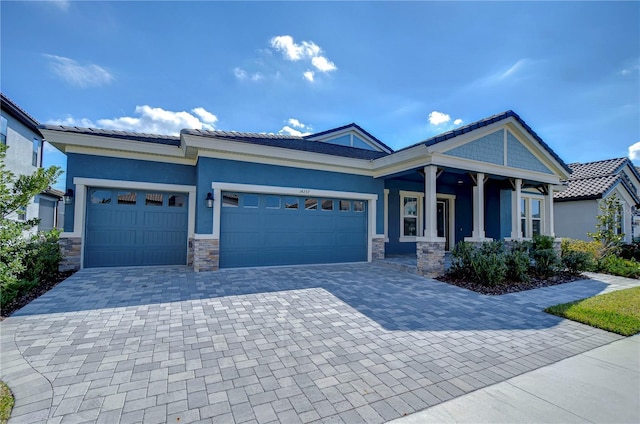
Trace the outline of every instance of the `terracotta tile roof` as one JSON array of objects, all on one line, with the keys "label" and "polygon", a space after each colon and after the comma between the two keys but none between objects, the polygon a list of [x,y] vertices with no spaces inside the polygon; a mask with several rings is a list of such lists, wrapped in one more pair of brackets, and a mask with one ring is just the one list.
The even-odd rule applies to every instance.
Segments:
[{"label": "terracotta tile roof", "polygon": [[600,198],[610,190],[617,184],[623,184],[638,202],[637,186],[636,188],[627,175],[620,171],[628,164],[631,170],[636,173],[636,177],[640,178],[636,169],[628,158],[624,157],[586,163],[573,163],[568,165],[572,171],[570,177],[567,181],[568,186],[565,191],[554,194],[554,201],[584,200]]}]

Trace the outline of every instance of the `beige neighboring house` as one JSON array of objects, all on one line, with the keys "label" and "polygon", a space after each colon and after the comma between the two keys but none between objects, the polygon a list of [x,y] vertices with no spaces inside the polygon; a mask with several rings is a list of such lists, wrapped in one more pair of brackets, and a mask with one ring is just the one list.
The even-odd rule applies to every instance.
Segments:
[{"label": "beige neighboring house", "polygon": [[567,190],[554,194],[554,216],[556,236],[584,240],[591,240],[587,233],[595,231],[597,222],[596,218],[599,213],[599,201],[615,194],[622,202],[622,212],[620,216],[621,232],[625,234],[624,241],[628,243],[640,235],[639,221],[637,216],[640,205],[640,174],[629,158],[624,157],[585,163],[574,163],[567,165],[573,170],[567,182]]},{"label": "beige neighboring house", "polygon": [[[5,167],[16,175],[31,175],[42,166],[43,152],[43,137],[37,126],[39,125],[38,121],[21,108],[4,94],[0,92],[0,104],[1,108],[0,121],[0,143],[8,146],[5,159]],[[39,226],[31,231],[42,230],[49,230],[53,228],[61,228],[63,223],[64,206],[61,200],[63,193],[58,190],[50,188],[33,198],[26,208],[21,209],[11,214],[8,218],[22,221],[37,218],[41,220]]]}]

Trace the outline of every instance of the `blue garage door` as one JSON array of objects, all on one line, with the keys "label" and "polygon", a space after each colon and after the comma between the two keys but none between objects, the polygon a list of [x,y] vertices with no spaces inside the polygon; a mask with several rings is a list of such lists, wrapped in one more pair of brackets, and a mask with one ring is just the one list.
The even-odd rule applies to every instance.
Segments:
[{"label": "blue garage door", "polygon": [[84,263],[85,267],[125,266],[168,265],[186,265],[188,209],[187,194],[118,189],[90,188],[88,191]]},{"label": "blue garage door", "polygon": [[367,223],[366,202],[360,200],[302,197],[224,192],[221,217],[220,264],[222,268],[256,266],[351,262],[367,261]]}]

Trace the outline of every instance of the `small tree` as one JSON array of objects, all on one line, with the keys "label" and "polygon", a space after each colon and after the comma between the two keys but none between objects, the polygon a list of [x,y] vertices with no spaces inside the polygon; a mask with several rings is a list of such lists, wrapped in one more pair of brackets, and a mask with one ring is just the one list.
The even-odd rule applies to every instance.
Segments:
[{"label": "small tree", "polygon": [[26,246],[29,240],[25,236],[25,232],[31,229],[39,223],[38,219],[20,221],[9,219],[9,215],[21,208],[26,208],[32,198],[51,186],[61,174],[60,168],[53,166],[47,169],[39,168],[31,175],[21,175],[17,177],[5,165],[7,145],[0,145],[0,286],[17,281],[18,277],[24,270],[24,260],[27,254]]},{"label": "small tree", "polygon": [[624,234],[621,230],[621,220],[623,212],[623,207],[622,203],[615,193],[610,196],[599,201],[599,213],[597,216],[596,231],[588,234],[588,236],[601,243],[603,247],[603,256],[613,253],[619,248],[624,238]]}]

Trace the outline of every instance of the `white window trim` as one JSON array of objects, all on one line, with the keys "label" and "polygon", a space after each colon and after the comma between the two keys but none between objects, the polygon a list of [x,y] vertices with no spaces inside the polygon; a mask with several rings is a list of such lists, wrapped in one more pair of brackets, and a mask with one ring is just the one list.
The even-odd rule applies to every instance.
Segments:
[{"label": "white window trim", "polygon": [[227,191],[248,193],[271,194],[295,196],[304,196],[322,198],[329,198],[346,199],[367,201],[367,207],[368,211],[367,222],[368,227],[367,236],[368,263],[372,261],[372,242],[373,238],[380,238],[385,236],[376,234],[376,212],[378,195],[369,193],[335,191],[296,187],[267,186],[261,185],[245,184],[218,182],[212,182],[211,186],[213,190],[214,206],[212,209],[213,217],[213,231],[211,239],[220,239],[221,227],[221,203],[218,199],[222,199],[222,192]]},{"label": "white window trim", "polygon": [[[399,234],[399,242],[416,242],[417,237],[423,234],[424,230],[423,214],[424,196],[424,192],[403,191],[399,191],[400,205],[399,210],[400,214],[399,225],[400,223]],[[412,197],[417,198],[417,236],[406,236],[403,234],[404,230],[404,197]]]},{"label": "white window trim", "polygon": [[[545,197],[541,195],[523,192],[520,199],[525,201],[526,214],[525,219],[526,227],[524,227],[525,231],[525,237],[520,236],[522,239],[529,240],[533,239],[533,221],[531,203],[531,199],[540,200],[540,235],[545,235],[545,223],[546,219],[545,210]],[[520,220],[523,218],[519,215],[518,219]]]},{"label": "white window trim", "polygon": [[[120,189],[149,190],[182,193],[188,193],[188,238],[194,238],[195,228],[196,186],[130,181],[99,179],[79,177],[74,177],[73,182],[75,186],[74,211],[74,228],[72,233],[66,232],[61,234],[60,237],[69,238],[77,237],[81,238],[81,256],[80,267],[84,268],[85,225],[85,217],[87,193],[88,187]],[[185,247],[188,248],[188,239]]]}]

